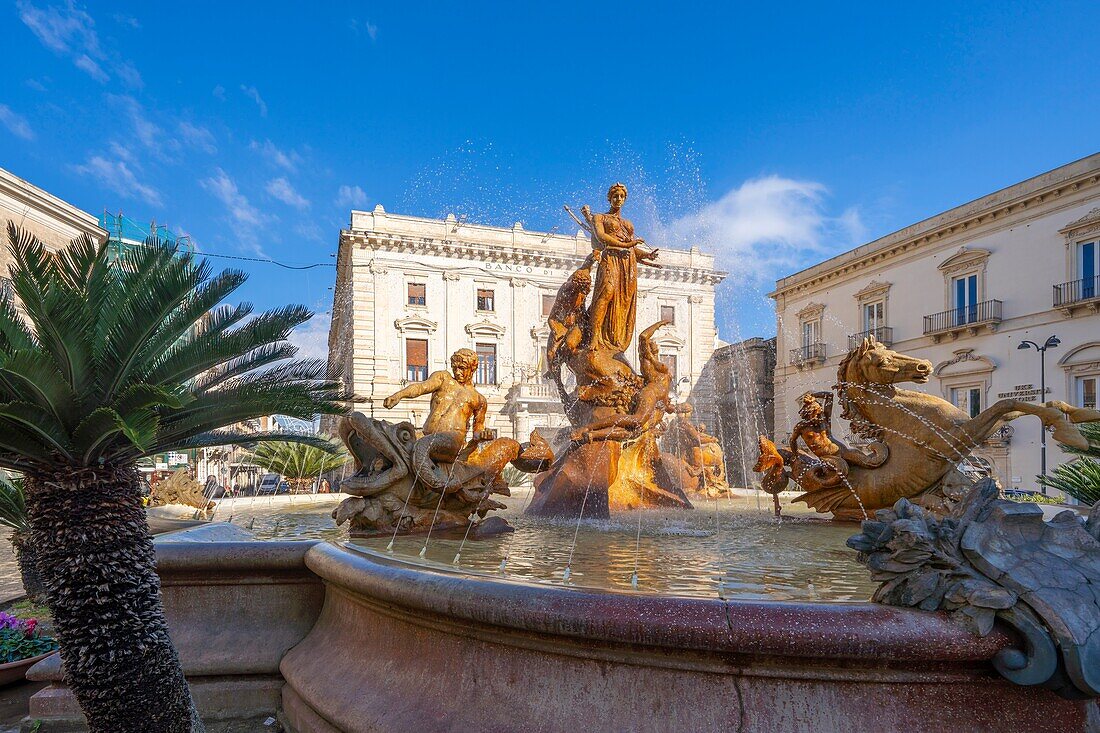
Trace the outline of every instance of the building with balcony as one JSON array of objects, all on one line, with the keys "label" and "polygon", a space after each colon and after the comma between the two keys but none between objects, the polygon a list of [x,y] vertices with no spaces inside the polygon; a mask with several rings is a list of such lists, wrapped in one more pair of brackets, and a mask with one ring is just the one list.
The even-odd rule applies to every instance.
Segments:
[{"label": "building with balcony", "polygon": [[[340,233],[329,349],[330,366],[360,399],[352,407],[374,417],[422,425],[428,411],[428,397],[405,401],[388,411],[381,400],[411,382],[424,380],[433,371],[448,369],[449,356],[460,347],[474,350],[480,358],[475,383],[489,403],[487,427],[502,435],[526,440],[534,428],[553,432],[567,424],[555,387],[541,375],[546,371],[547,316],[560,286],[592,250],[588,235],[580,232],[573,236],[525,230],[520,224],[507,228],[479,225],[451,216],[439,219],[394,215],[377,206],[371,211],[351,211],[350,227]],[[661,319],[673,322],[656,336],[662,359],[671,368],[679,397],[692,402],[706,419],[714,415],[714,384],[708,364],[715,347],[714,288],[725,275],[714,268],[714,256],[695,250],[660,250],[660,269],[639,267],[637,332]],[[633,347],[626,357],[635,364],[637,357]],[[328,421],[321,429],[333,432]]]},{"label": "building with balcony", "polygon": [[[830,389],[836,382],[836,367],[849,350],[870,334],[900,353],[930,360],[936,368],[930,383],[909,388],[936,393],[974,416],[999,399],[1059,400],[1095,407],[1100,366],[1100,154],[1095,154],[921,221],[780,280],[771,296],[776,300],[778,361],[775,371],[775,429],[783,439],[797,421],[798,397],[808,391]],[[1035,475],[1040,472],[1040,423],[1026,416],[1001,429],[979,451],[1006,488],[1036,489]],[[1057,335],[1062,344],[1046,353],[1046,393],[1042,391],[1039,354],[1032,350],[1017,350],[1022,340],[1044,343],[1049,335]],[[1048,467],[1068,458],[1048,439]],[[851,438],[837,412],[833,427],[842,438]]]}]

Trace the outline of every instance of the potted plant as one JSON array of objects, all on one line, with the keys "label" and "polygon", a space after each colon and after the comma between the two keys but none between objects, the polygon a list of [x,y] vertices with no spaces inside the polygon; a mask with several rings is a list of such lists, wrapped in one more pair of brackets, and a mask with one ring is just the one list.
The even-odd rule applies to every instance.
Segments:
[{"label": "potted plant", "polygon": [[0,611],[0,687],[24,679],[26,670],[58,649],[58,644],[52,637],[42,634],[39,623],[35,618],[24,619]]},{"label": "potted plant", "polygon": [[44,590],[41,577],[38,571],[37,556],[34,546],[30,542],[30,529],[24,495],[22,478],[10,478],[0,471],[0,525],[13,529],[10,539],[20,571],[22,584],[27,595],[35,603],[42,602]]}]

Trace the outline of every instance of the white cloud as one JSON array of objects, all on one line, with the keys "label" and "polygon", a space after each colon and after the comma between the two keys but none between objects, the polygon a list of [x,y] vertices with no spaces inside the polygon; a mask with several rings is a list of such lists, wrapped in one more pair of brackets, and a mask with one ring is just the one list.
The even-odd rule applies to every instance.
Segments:
[{"label": "white cloud", "polygon": [[85,54],[81,54],[74,60],[74,64],[80,69],[84,71],[95,80],[101,83],[106,83],[111,77],[106,73],[98,63]]},{"label": "white cloud", "polygon": [[215,169],[215,175],[200,181],[200,185],[217,198],[225,205],[233,220],[241,224],[257,226],[261,223],[261,218],[258,210],[250,204],[245,196],[240,193],[236,184],[222,168]]},{"label": "white cloud", "polygon": [[128,95],[118,95],[108,94],[107,98],[109,102],[119,108],[132,125],[134,136],[139,143],[160,159],[166,161],[173,161],[180,148],[180,142],[169,135],[158,125],[147,117],[145,110],[141,104],[133,97]]},{"label": "white cloud", "polygon": [[838,217],[828,216],[823,203],[828,190],[822,183],[798,180],[773,175],[749,180],[693,213],[681,217],[659,230],[652,243],[673,247],[697,246],[716,255],[718,266],[741,278],[761,282],[801,267],[807,261],[849,246],[865,234],[858,210],[851,208]]},{"label": "white cloud", "polygon": [[240,191],[236,183],[220,166],[213,176],[199,181],[200,186],[210,193],[224,205],[229,216],[229,225],[236,236],[239,245],[261,256],[266,256],[259,243],[259,230],[263,222],[260,212],[256,209]]},{"label": "white cloud", "polygon": [[288,205],[304,210],[310,206],[310,202],[299,194],[285,177],[279,177],[268,182],[266,186],[266,190],[270,195]]},{"label": "white cloud", "polygon": [[368,201],[366,194],[359,186],[340,185],[335,202],[336,206],[341,207],[364,207]]},{"label": "white cloud", "polygon": [[259,109],[261,117],[267,117],[267,106],[256,87],[252,86],[247,86],[241,83],[240,87],[241,91],[255,101]]},{"label": "white cloud", "polygon": [[216,98],[223,101],[226,99],[225,88],[221,84],[216,85],[212,91],[212,95]]},{"label": "white cloud", "polygon": [[96,178],[96,184],[105,187],[124,198],[142,200],[155,208],[163,207],[163,201],[159,192],[153,188],[139,181],[125,160],[108,160],[100,156],[93,156],[85,164],[72,167],[79,174]]},{"label": "white cloud", "polygon": [[24,117],[16,113],[6,105],[0,104],[0,124],[3,124],[12,134],[25,140],[33,140],[35,135],[30,125]]},{"label": "white cloud", "polygon": [[349,26],[357,35],[364,33],[369,37],[372,42],[377,40],[378,26],[370,21],[361,21],[353,17],[349,22]]},{"label": "white cloud", "polygon": [[300,154],[293,150],[286,152],[282,151],[268,139],[262,143],[252,140],[249,146],[251,150],[258,152],[274,166],[282,168],[290,172],[296,172],[298,165],[302,162],[302,158]]},{"label": "white cloud", "polygon": [[140,75],[132,64],[122,58],[113,48],[105,49],[99,40],[93,17],[70,0],[62,6],[38,6],[27,0],[19,0],[16,4],[20,18],[44,46],[63,56],[68,56],[76,66],[100,83],[106,83],[111,79],[111,71],[130,87],[141,88],[143,84]]},{"label": "white cloud", "polygon": [[30,88],[40,92],[44,92],[48,91],[46,86],[40,81],[32,78],[33,79],[29,79],[24,83]]},{"label": "white cloud", "polygon": [[185,121],[181,121],[178,126],[179,131],[181,136],[186,143],[209,154],[213,154],[217,152],[214,136],[208,128]]},{"label": "white cloud", "polygon": [[135,17],[123,14],[124,13],[114,13],[113,18],[117,23],[128,26],[134,29],[139,29],[142,27],[140,21]]},{"label": "white cloud", "polygon": [[294,345],[298,347],[299,351],[296,358],[314,358],[328,360],[328,339],[331,317],[329,312],[318,312],[310,320],[294,329],[289,336],[288,340]]}]

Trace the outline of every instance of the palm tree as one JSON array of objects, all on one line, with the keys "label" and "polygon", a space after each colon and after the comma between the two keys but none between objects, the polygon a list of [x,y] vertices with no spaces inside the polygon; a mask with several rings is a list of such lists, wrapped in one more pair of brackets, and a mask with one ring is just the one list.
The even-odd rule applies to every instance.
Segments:
[{"label": "palm tree", "polygon": [[34,236],[9,224],[12,287],[20,306],[7,293],[0,297],[0,467],[23,473],[31,534],[61,646],[66,675],[93,732],[176,733],[203,731],[167,629],[135,461],[158,452],[270,439],[309,440],[300,436],[219,431],[224,426],[276,412],[311,420],[316,413],[341,413],[339,392],[320,361],[287,361],[296,351],[285,339],[293,328],[312,316],[304,306],[289,306],[251,317],[251,305],[218,305],[247,279],[242,272],[230,270],[212,277],[210,266],[153,239],[115,259],[85,235],[51,255]]},{"label": "palm tree", "polygon": [[258,445],[247,457],[250,462],[270,472],[280,474],[289,480],[297,491],[319,476],[344,465],[349,458],[340,442],[328,441],[328,445],[324,447],[296,442],[265,442]]},{"label": "palm tree", "polygon": [[29,542],[30,528],[24,493],[23,481],[21,477],[11,478],[0,474],[0,526],[5,526],[13,530],[10,539],[13,550],[20,572],[22,585],[29,598],[36,603],[42,602],[44,593],[41,577],[37,568],[37,557],[33,543]]},{"label": "palm tree", "polygon": [[1065,452],[1078,455],[1077,459],[1058,466],[1047,476],[1036,476],[1039,484],[1059,491],[1089,505],[1100,501],[1100,422],[1085,422],[1077,426],[1089,442],[1088,448],[1082,449],[1062,444],[1058,444]]}]

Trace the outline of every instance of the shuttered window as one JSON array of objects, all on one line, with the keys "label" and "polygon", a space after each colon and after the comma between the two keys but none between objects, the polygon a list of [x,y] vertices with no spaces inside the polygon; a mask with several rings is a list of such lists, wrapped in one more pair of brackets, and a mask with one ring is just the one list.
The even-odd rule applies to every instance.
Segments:
[{"label": "shuttered window", "polygon": [[477,310],[482,311],[495,311],[495,297],[494,290],[490,289],[477,289]]},{"label": "shuttered window", "polygon": [[479,343],[475,345],[478,358],[478,364],[475,379],[475,383],[481,385],[495,385],[497,382],[497,353],[495,344],[485,344]]},{"label": "shuttered window", "polygon": [[424,381],[428,375],[428,341],[421,339],[406,339],[406,378],[410,381]]},{"label": "shuttered window", "polygon": [[407,301],[409,305],[422,306],[426,305],[426,285],[423,283],[408,283]]}]

